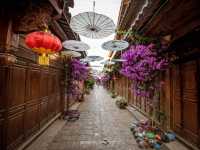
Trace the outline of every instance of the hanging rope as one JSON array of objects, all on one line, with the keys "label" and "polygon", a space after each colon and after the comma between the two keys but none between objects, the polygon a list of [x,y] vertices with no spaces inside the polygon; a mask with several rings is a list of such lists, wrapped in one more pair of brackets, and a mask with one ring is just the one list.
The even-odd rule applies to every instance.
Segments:
[{"label": "hanging rope", "polygon": [[95,7],[96,3],[97,2],[93,1],[93,12],[95,12]]},{"label": "hanging rope", "polygon": [[93,1],[93,11],[94,15],[93,13],[94,16],[93,17],[92,26],[94,29],[95,25],[95,7],[96,3],[97,2]]}]

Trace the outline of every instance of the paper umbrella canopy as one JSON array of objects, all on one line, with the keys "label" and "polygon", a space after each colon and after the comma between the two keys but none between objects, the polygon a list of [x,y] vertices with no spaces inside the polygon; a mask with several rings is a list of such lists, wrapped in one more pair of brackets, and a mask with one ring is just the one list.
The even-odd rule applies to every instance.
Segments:
[{"label": "paper umbrella canopy", "polygon": [[61,51],[61,55],[64,57],[70,57],[68,56],[72,57],[76,57],[74,58],[81,57],[81,54],[79,52],[67,50],[65,51]]},{"label": "paper umbrella canopy", "polygon": [[91,60],[96,61],[100,61],[104,59],[103,57],[99,56],[88,56],[85,58]]},{"label": "paper umbrella canopy", "polygon": [[103,57],[99,56],[88,56],[82,59],[80,59],[80,61],[85,62],[89,63],[88,62],[100,61],[104,59]]},{"label": "paper umbrella canopy", "polygon": [[84,12],[72,17],[70,24],[70,26],[74,32],[83,36],[94,39],[100,39],[108,36],[114,33],[115,31],[115,25],[113,21],[108,17],[104,15],[93,12]]},{"label": "paper umbrella canopy", "polygon": [[87,58],[80,59],[81,62],[86,63],[92,62],[96,61],[96,60],[89,58],[85,57]]},{"label": "paper umbrella canopy", "polygon": [[121,51],[126,49],[127,47],[128,49],[129,43],[127,41],[119,40],[113,40],[106,42],[102,44],[102,48],[109,51]]},{"label": "paper umbrella canopy", "polygon": [[90,47],[85,43],[80,41],[72,40],[68,40],[66,41],[65,41],[62,43],[64,48],[69,49],[67,50],[80,51],[85,51],[89,49]]}]

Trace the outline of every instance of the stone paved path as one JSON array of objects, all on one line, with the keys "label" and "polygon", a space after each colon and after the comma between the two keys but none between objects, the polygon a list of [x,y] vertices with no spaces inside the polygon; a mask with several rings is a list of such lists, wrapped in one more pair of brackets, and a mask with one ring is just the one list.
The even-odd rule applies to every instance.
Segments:
[{"label": "stone paved path", "polygon": [[[81,115],[79,120],[75,122],[67,122],[63,120],[58,120],[52,125],[37,139],[30,145],[25,150],[139,150],[139,149],[129,129],[130,124],[133,120],[133,116],[139,119],[144,119],[135,109],[134,115],[130,114],[127,110],[122,110],[118,109],[115,105],[115,101],[110,97],[106,90],[101,87],[95,87],[94,91],[92,91],[90,95],[86,97],[86,100],[81,105],[80,109]],[[176,140],[176,141],[168,143],[161,150],[188,150],[184,145]]]},{"label": "stone paved path", "polygon": [[48,150],[138,150],[137,145],[129,129],[129,126],[133,118],[129,112],[125,110],[121,110],[116,107],[115,102],[108,94],[106,90],[101,87],[95,87],[95,88],[82,104],[81,103],[80,110],[81,114],[79,120],[75,122],[68,122],[58,133],[51,143],[47,147]]}]

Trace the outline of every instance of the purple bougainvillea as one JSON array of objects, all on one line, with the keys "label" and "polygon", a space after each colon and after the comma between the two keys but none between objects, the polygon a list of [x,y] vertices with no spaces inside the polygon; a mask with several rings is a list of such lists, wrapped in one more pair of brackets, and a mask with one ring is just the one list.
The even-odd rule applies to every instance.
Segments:
[{"label": "purple bougainvillea", "polygon": [[122,63],[122,67],[120,71],[120,73],[132,80],[134,81],[133,88],[134,93],[139,96],[148,97],[153,97],[155,93],[155,91],[159,88],[161,84],[155,81],[161,71],[166,69],[169,65],[167,59],[160,57],[159,57],[154,48],[154,47],[153,43],[149,45],[139,45],[131,46],[130,49],[122,54],[121,58],[127,60]]},{"label": "purple bougainvillea", "polygon": [[110,80],[111,79],[109,74],[104,74],[102,77],[101,75],[100,82],[104,87],[107,87],[109,79]]},{"label": "purple bougainvillea", "polygon": [[78,60],[76,59],[72,59],[70,63],[71,71],[71,76],[72,80],[83,81],[81,80],[85,80],[89,77],[88,76],[89,71],[86,65],[82,63]]},{"label": "purple bougainvillea", "polygon": [[81,92],[79,88],[79,81],[83,81],[87,79],[89,75],[89,70],[87,66],[79,61],[78,59],[73,59],[68,62],[67,77],[68,79],[68,88],[67,90],[69,95],[78,96],[82,93]]}]

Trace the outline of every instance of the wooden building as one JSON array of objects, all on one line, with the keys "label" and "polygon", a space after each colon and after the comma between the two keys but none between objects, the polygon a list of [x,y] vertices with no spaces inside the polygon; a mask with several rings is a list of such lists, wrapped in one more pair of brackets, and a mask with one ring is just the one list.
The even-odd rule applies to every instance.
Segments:
[{"label": "wooden building", "polygon": [[[131,34],[126,33],[136,31],[142,35],[145,36],[158,38],[167,48],[166,54],[170,56],[173,64],[166,72],[160,75],[160,78],[166,83],[160,92],[160,96],[158,108],[161,113],[165,115],[165,119],[163,121],[159,116],[155,122],[163,128],[163,129],[175,131],[179,139],[192,147],[195,146],[200,147],[200,92],[200,47],[199,43],[200,41],[199,37],[200,33],[200,0],[192,0],[188,1],[182,0],[122,0],[122,2],[118,22],[118,33],[115,39],[125,39],[132,43]],[[131,81],[121,75],[114,81],[115,85],[112,89],[120,95],[124,96],[128,101],[130,106],[134,107],[147,116],[150,116],[149,105],[145,99],[134,95],[130,89]],[[110,57],[117,57],[119,54],[112,53]]]},{"label": "wooden building", "polygon": [[22,0],[21,1],[15,0],[0,1],[0,150],[13,150],[20,146],[24,142],[29,140],[35,133],[38,133],[44,129],[50,123],[58,117],[63,110],[64,104],[63,104],[66,98],[63,84],[64,80],[64,66],[60,59],[55,60],[51,60],[50,65],[46,67],[38,65],[37,61],[38,55],[36,54],[24,44],[24,38],[26,34],[34,31],[41,30],[47,25],[53,34],[57,35],[62,41],[69,39],[79,40],[79,36],[72,31],[69,25],[71,15],[69,11],[69,7],[73,7],[74,3],[73,0],[63,1],[65,0],[28,0],[30,1]]}]

